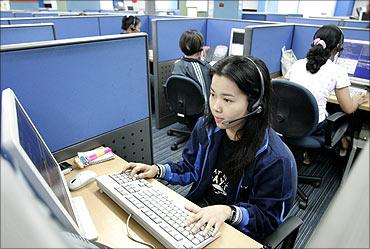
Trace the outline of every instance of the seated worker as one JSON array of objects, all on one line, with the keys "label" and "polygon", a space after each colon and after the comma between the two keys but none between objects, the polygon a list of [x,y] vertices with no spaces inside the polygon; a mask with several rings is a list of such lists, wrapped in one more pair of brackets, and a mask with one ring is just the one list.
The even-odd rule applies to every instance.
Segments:
[{"label": "seated worker", "polygon": [[[308,89],[313,95],[317,101],[319,112],[319,124],[316,133],[321,134],[325,129],[326,123],[325,119],[328,114],[326,110],[327,102],[331,92],[335,89],[335,94],[341,108],[346,113],[352,113],[363,103],[367,101],[368,95],[355,94],[351,97],[349,88],[350,84],[349,78],[346,71],[347,70],[334,63],[343,49],[343,45],[344,37],[342,32],[336,25],[324,25],[315,33],[311,47],[307,53],[306,58],[296,61],[288,71],[284,78],[301,85]],[[310,158],[306,151],[303,156],[304,157],[303,164],[310,164]],[[348,146],[348,138],[342,140],[343,150]]]},{"label": "seated worker", "polygon": [[295,196],[296,168],[292,166],[291,155],[289,150],[276,133],[270,126],[271,106],[271,82],[268,69],[262,61],[253,57],[231,56],[218,61],[211,70],[212,80],[209,101],[209,112],[199,119],[183,151],[182,160],[176,163],[170,162],[163,165],[149,165],[141,163],[130,163],[124,166],[123,171],[131,170],[131,177],[136,174],[140,178],[150,178],[157,177],[165,180],[172,184],[186,185],[193,183],[191,190],[186,197],[200,206],[191,205],[185,208],[194,213],[187,224],[196,223],[191,232],[195,232],[206,223],[205,234],[213,226],[215,235],[225,220],[240,231],[257,240],[261,240],[270,234],[277,228],[289,211]]},{"label": "seated worker", "polygon": [[179,75],[188,77],[192,79],[200,84],[207,102],[208,101],[210,84],[211,84],[211,80],[209,75],[209,71],[211,67],[204,59],[203,52],[204,44],[204,40],[203,36],[198,30],[191,29],[184,32],[181,36],[179,42],[179,46],[184,55],[181,59],[176,61],[173,68],[172,75]]},{"label": "seated worker", "polygon": [[122,23],[121,28],[122,29],[121,34],[132,33],[140,32],[141,28],[141,21],[138,17],[134,16],[127,16],[129,17],[124,16],[122,19]]}]

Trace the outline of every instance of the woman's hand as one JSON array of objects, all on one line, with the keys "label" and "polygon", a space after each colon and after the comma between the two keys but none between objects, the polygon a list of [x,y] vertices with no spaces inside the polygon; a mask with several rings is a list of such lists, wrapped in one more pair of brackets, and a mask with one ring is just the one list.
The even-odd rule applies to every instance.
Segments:
[{"label": "woman's hand", "polygon": [[153,178],[157,175],[158,171],[158,169],[156,166],[144,164],[142,163],[136,163],[130,162],[123,167],[122,173],[128,170],[131,170],[130,175],[129,177],[131,178],[135,176],[135,174],[138,174],[138,177],[141,178]]},{"label": "woman's hand", "polygon": [[194,205],[189,206],[185,206],[186,209],[194,213],[194,215],[187,221],[187,225],[194,223],[195,225],[191,231],[194,235],[205,223],[207,225],[202,233],[206,236],[213,226],[214,228],[212,233],[212,237],[218,235],[219,230],[224,221],[229,219],[232,211],[230,207],[225,205],[215,205],[202,208]]},{"label": "woman's hand", "polygon": [[360,105],[368,101],[369,99],[369,92],[365,92],[367,93],[365,94],[366,93],[354,94],[352,98],[358,105]]}]

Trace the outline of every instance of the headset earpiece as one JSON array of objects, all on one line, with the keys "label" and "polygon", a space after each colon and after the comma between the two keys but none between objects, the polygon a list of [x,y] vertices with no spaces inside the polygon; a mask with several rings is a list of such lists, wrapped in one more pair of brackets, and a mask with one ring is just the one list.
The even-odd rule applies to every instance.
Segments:
[{"label": "headset earpiece", "polygon": [[264,90],[264,81],[263,76],[261,71],[257,65],[251,58],[247,57],[244,57],[254,64],[259,74],[260,78],[260,93],[259,97],[253,104],[248,106],[248,112],[251,113],[253,112],[258,114],[262,112],[263,111],[262,100],[263,102]]}]

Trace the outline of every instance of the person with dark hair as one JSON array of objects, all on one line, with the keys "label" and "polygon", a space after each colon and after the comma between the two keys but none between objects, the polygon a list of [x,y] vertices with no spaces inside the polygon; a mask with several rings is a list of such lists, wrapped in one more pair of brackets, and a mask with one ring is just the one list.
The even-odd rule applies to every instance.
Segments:
[{"label": "person with dark hair", "polygon": [[132,33],[140,32],[141,26],[141,21],[138,17],[134,16],[125,16],[122,18],[122,22],[121,29],[122,29],[121,34]]},{"label": "person with dark hair", "polygon": [[271,114],[271,82],[268,69],[262,61],[256,58],[239,56],[231,56],[220,60],[216,63],[211,71],[212,80],[209,101],[209,112],[199,119],[183,151],[183,160],[177,163],[171,162],[164,164],[148,165],[140,163],[128,163],[122,171],[132,170],[130,176],[136,175],[140,178],[151,178],[155,177],[166,180],[171,184],[185,185],[193,183],[191,189],[185,197],[199,205],[186,206],[194,215],[187,221],[187,225],[194,224],[193,233],[205,225],[205,235],[213,226],[215,235],[225,221],[249,236],[260,241],[274,231],[284,219],[291,208],[295,196],[296,182],[297,178],[294,160],[288,148],[270,126]]},{"label": "person with dark hair", "polygon": [[181,36],[179,40],[179,46],[184,55],[183,57],[175,62],[173,70],[171,75],[179,75],[188,77],[199,83],[202,87],[203,93],[207,101],[209,95],[209,91],[211,80],[209,75],[209,71],[211,67],[204,59],[203,52],[204,54],[204,40],[203,36],[198,30],[191,29],[184,32]]},{"label": "person with dark hair", "polygon": [[[326,124],[325,119],[328,114],[326,110],[327,102],[331,92],[334,91],[341,109],[346,113],[352,113],[363,103],[368,99],[367,95],[359,94],[353,94],[351,98],[349,87],[351,84],[346,69],[335,63],[337,59],[340,55],[343,49],[344,36],[341,30],[336,25],[325,25],[318,29],[313,38],[311,47],[307,53],[306,58],[296,61],[284,77],[291,81],[300,84],[309,90],[313,95],[317,101],[319,112],[319,124],[316,133],[320,134],[325,130]],[[308,153],[304,151],[304,164],[310,164],[310,159]],[[343,148],[348,147],[348,139],[342,139]]]}]

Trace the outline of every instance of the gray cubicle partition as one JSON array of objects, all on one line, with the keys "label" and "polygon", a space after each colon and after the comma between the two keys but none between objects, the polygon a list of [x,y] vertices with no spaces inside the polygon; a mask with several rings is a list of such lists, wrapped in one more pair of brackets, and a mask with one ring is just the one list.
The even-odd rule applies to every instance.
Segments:
[{"label": "gray cubicle partition", "polygon": [[152,19],[153,38],[153,60],[154,82],[154,97],[156,121],[156,128],[162,128],[175,122],[175,117],[174,113],[170,112],[166,104],[163,86],[171,74],[174,62],[183,56],[178,44],[179,38],[183,32],[191,28],[200,31],[206,39],[206,18],[175,18],[169,19]]},{"label": "gray cubicle partition", "polygon": [[7,25],[0,25],[0,45],[33,42],[42,41],[55,40],[55,32],[53,23],[42,23],[38,24],[29,24]]},{"label": "gray cubicle partition", "polygon": [[139,161],[151,164],[152,160],[151,127],[148,72],[148,50],[147,35],[143,33],[70,39],[1,46],[0,53],[0,75],[1,89],[11,88],[19,98],[27,112],[49,147],[59,161],[75,156],[77,152],[87,150],[103,145],[111,147],[115,153],[129,161]]}]

